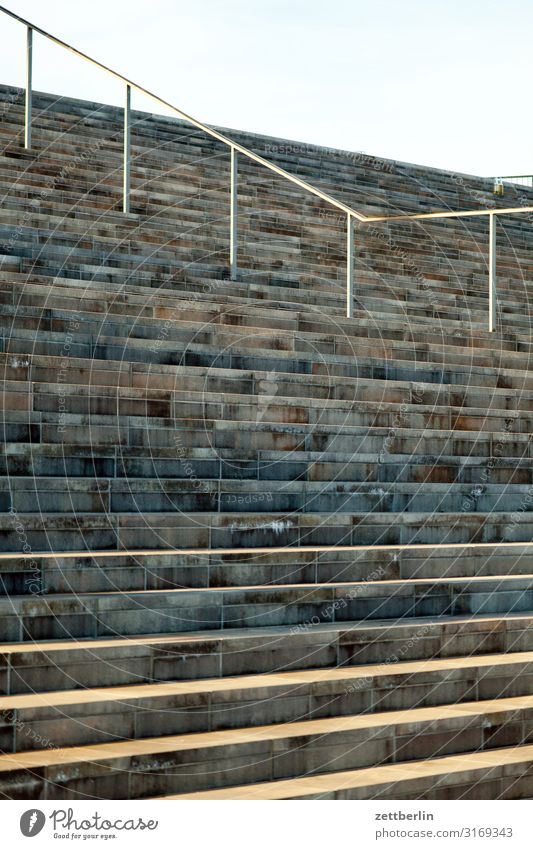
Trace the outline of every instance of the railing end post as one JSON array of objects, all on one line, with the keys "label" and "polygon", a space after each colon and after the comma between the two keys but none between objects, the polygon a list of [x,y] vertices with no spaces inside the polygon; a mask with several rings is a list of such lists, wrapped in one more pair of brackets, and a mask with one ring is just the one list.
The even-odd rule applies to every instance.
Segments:
[{"label": "railing end post", "polygon": [[347,246],[346,293],[346,315],[350,320],[353,316],[353,293],[354,271],[354,227],[352,214],[347,213]]},{"label": "railing end post", "polygon": [[497,319],[497,280],[496,273],[497,269],[496,262],[496,252],[497,248],[496,235],[496,228],[497,218],[494,213],[490,213],[489,218],[489,314],[488,329],[491,333],[496,331]]},{"label": "railing end post", "polygon": [[230,146],[230,281],[237,281],[237,261],[238,239],[238,198],[237,194],[238,166],[238,156],[237,151],[234,146]]},{"label": "railing end post", "polygon": [[126,83],[126,88],[124,112],[124,140],[123,163],[123,212],[127,215],[130,211],[131,175],[131,86]]},{"label": "railing end post", "polygon": [[26,68],[26,82],[25,105],[25,122],[24,143],[25,149],[30,149],[32,144],[32,64],[33,42],[33,28],[28,25],[27,30]]}]

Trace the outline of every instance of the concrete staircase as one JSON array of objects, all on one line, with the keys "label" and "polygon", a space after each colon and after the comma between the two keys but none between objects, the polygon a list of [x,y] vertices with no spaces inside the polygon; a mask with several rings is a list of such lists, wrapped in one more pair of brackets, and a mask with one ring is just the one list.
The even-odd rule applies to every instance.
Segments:
[{"label": "concrete staircase", "polygon": [[[3,455],[0,459],[0,687],[0,795],[4,798],[522,798],[532,796],[533,660],[533,492],[530,279],[533,272],[533,237],[527,216],[502,218],[498,256],[499,318],[497,334],[487,333],[486,221],[358,226],[354,320],[344,318],[345,221],[324,204],[250,163],[240,162],[239,281],[228,280],[229,156],[224,148],[178,121],[135,112],[133,129],[132,214],[121,214],[121,110],[99,104],[35,94],[34,149],[21,148],[23,118],[20,94],[0,87],[0,280]],[[533,190],[506,187],[505,198],[493,198],[491,181],[232,131],[232,137],[367,214],[533,203]]]}]

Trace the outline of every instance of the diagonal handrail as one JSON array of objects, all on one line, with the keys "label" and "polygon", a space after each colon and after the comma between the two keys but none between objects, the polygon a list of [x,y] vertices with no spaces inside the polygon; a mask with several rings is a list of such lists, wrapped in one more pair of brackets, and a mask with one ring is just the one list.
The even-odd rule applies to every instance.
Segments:
[{"label": "diagonal handrail", "polygon": [[130,211],[131,128],[130,111],[131,90],[136,90],[173,112],[179,117],[229,148],[231,156],[230,215],[230,275],[232,280],[236,279],[237,267],[237,154],[241,154],[288,181],[344,212],[347,217],[347,318],[353,317],[354,252],[354,221],[361,223],[376,223],[455,218],[489,215],[489,331],[496,330],[496,216],[533,212],[533,206],[525,206],[496,209],[452,210],[440,210],[424,213],[408,213],[397,215],[365,215],[313,185],[290,173],[241,144],[200,121],[159,96],[17,14],[0,5],[1,12],[27,27],[25,127],[25,146],[31,149],[32,129],[32,68],[33,32],[37,33],[124,83],[126,87],[126,99],[124,113],[124,174],[123,209],[126,214]]},{"label": "diagonal handrail", "polygon": [[123,82],[132,89],[147,96],[172,111],[181,118],[220,142],[267,168],[275,173],[361,221],[365,219],[364,215],[312,185],[288,172],[242,145],[200,121],[159,96],[62,40],[0,5],[0,11],[23,24],[29,28]]}]

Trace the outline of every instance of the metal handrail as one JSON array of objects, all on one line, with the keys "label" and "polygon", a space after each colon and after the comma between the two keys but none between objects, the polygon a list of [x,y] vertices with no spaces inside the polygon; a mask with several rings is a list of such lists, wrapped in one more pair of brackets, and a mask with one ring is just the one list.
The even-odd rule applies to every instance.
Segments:
[{"label": "metal handrail", "polygon": [[334,206],[359,220],[364,220],[365,216],[345,204],[267,160],[237,142],[232,140],[224,135],[184,112],[169,102],[72,46],[2,6],[0,6],[0,11],[23,24],[29,28],[123,82],[132,90],[135,90],[149,97],[175,113],[181,118],[227,146],[242,154]]},{"label": "metal handrail", "polygon": [[377,223],[415,220],[457,218],[488,215],[490,224],[489,235],[489,332],[496,330],[496,237],[495,216],[522,213],[533,212],[533,206],[486,210],[436,211],[425,213],[371,216],[366,215],[292,174],[188,114],[164,99],[3,6],[0,6],[0,11],[27,27],[25,122],[24,144],[27,149],[32,147],[32,72],[33,32],[37,33],[123,82],[126,87],[124,116],[123,212],[130,213],[131,173],[131,91],[135,90],[157,102],[200,130],[228,147],[230,151],[230,278],[235,281],[237,274],[238,215],[237,192],[238,165],[237,154],[241,154],[347,214],[347,318],[353,317],[354,252],[354,220],[363,223]]},{"label": "metal handrail", "polygon": [[531,179],[533,175],[529,174],[525,174],[527,175],[508,175],[500,176],[496,179],[508,180],[519,179]]},{"label": "metal handrail", "polygon": [[486,210],[439,211],[427,213],[404,214],[388,216],[365,217],[365,222],[369,223],[374,222],[397,221],[431,219],[468,217],[477,216],[492,216],[503,215],[521,212],[533,212],[533,206],[516,207]]}]

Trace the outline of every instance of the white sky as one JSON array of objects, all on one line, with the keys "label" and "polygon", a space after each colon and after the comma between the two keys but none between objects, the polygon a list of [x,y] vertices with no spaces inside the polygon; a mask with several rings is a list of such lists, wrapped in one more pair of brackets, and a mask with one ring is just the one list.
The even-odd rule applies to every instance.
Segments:
[{"label": "white sky", "polygon": [[[533,107],[529,84],[533,76],[533,2],[527,0],[245,0],[90,0],[5,0],[7,7],[67,41],[205,122],[481,175],[533,174]],[[34,88],[122,105],[123,91],[119,83],[36,35],[34,47]],[[0,83],[23,84],[25,28],[0,14]],[[132,107],[157,111],[150,103],[133,94]]]}]

